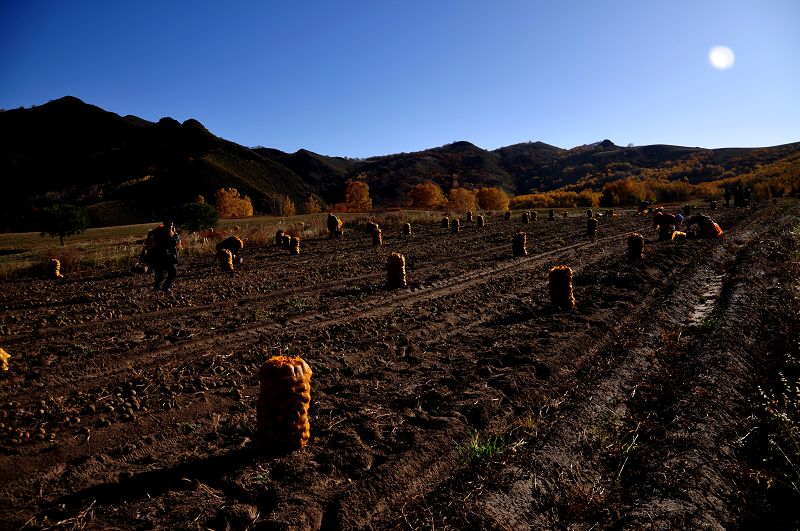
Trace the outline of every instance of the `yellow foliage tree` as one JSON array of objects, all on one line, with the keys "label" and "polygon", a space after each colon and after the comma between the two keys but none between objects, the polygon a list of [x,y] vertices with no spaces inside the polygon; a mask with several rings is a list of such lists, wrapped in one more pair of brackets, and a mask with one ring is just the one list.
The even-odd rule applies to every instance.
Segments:
[{"label": "yellow foliage tree", "polygon": [[345,195],[345,200],[348,211],[355,212],[364,212],[372,210],[372,201],[369,194],[369,187],[366,182],[356,181],[350,181],[348,183]]},{"label": "yellow foliage tree", "polygon": [[474,191],[461,188],[454,188],[449,191],[448,208],[451,210],[458,212],[476,211],[477,205],[476,192]]},{"label": "yellow foliage tree", "polygon": [[283,216],[294,216],[296,213],[296,208],[292,200],[288,196],[284,196],[282,200],[281,207],[281,212]]},{"label": "yellow foliage tree", "polygon": [[214,195],[214,206],[220,218],[241,218],[253,216],[253,207],[250,198],[246,196],[241,196],[236,188],[220,188]]},{"label": "yellow foliage tree", "polygon": [[303,212],[309,214],[313,214],[318,213],[322,211],[322,206],[319,200],[313,195],[309,195],[308,199],[306,201],[303,206]]},{"label": "yellow foliage tree", "polygon": [[447,201],[441,188],[435,183],[429,181],[414,186],[408,194],[408,202],[410,207],[427,210],[432,210],[447,206]]},{"label": "yellow foliage tree", "polygon": [[493,211],[504,211],[508,209],[510,201],[509,197],[501,188],[495,187],[491,188],[485,187],[477,190],[477,203],[482,210]]}]

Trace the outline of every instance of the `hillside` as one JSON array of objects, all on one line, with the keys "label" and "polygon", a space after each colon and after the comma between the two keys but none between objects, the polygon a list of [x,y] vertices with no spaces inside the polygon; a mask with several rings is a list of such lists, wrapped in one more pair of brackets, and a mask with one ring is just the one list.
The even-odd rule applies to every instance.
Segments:
[{"label": "hillside", "polygon": [[144,221],[159,215],[168,207],[195,199],[199,193],[208,196],[221,187],[235,187],[252,198],[256,209],[267,212],[273,196],[286,193],[296,201],[302,201],[310,192],[309,186],[291,170],[247,148],[214,136],[198,121],[190,119],[182,123],[167,117],[153,123],[131,116],[121,117],[71,97],[66,97],[38,107],[0,112],[0,181],[7,192],[0,200],[0,228],[17,228],[29,226],[30,213],[37,208],[57,199],[87,205],[101,203],[118,205],[120,209],[136,212],[134,217]]},{"label": "hillside", "polygon": [[[797,174],[800,167],[800,143],[774,147],[710,149],[664,145],[618,147],[611,140],[565,149],[539,142],[526,142],[488,151],[464,140],[414,153],[402,153],[359,160],[318,154],[302,149],[294,153],[261,147],[251,149],[212,135],[197,119],[180,122],[168,117],[153,123],[131,115],[122,117],[68,96],[37,107],[0,112],[0,181],[5,192],[0,199],[0,229],[32,229],[35,210],[58,200],[88,206],[94,225],[155,220],[171,207],[203,195],[209,198],[219,187],[234,187],[251,197],[256,211],[272,214],[278,197],[288,195],[299,207],[312,193],[330,205],[343,201],[346,182],[355,177],[367,181],[375,206],[397,206],[405,204],[407,193],[414,185],[431,179],[446,191],[453,187],[498,186],[515,195],[556,190],[600,190],[607,182],[628,178],[701,183],[760,173],[767,178]],[[794,184],[778,191],[795,190]]]}]

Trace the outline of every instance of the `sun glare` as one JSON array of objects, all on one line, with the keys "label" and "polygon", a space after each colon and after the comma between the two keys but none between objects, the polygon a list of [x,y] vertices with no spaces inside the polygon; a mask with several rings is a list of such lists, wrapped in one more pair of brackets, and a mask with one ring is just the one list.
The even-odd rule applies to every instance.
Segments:
[{"label": "sun glare", "polygon": [[725,46],[714,46],[709,53],[709,60],[712,66],[716,69],[722,70],[729,69],[734,65],[735,56],[732,50]]}]

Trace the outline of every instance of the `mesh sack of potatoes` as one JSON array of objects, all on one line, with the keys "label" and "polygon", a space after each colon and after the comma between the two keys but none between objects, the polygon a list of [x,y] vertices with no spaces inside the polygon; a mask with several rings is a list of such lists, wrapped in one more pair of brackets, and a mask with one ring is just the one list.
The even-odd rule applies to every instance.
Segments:
[{"label": "mesh sack of potatoes", "polygon": [[572,271],[570,267],[561,265],[553,267],[548,274],[548,288],[551,304],[561,309],[573,309],[576,303],[573,292],[572,277]]},{"label": "mesh sack of potatoes", "polygon": [[224,272],[233,272],[234,270],[233,257],[231,251],[227,249],[222,249],[217,253],[219,265],[220,270]]},{"label": "mesh sack of potatoes", "polygon": [[514,257],[518,257],[527,256],[527,251],[526,247],[527,237],[526,233],[520,232],[513,235],[512,240],[512,249]]},{"label": "mesh sack of potatoes", "polygon": [[391,289],[404,288],[407,286],[407,282],[405,262],[405,257],[398,253],[391,253],[387,259],[387,286]]},{"label": "mesh sack of potatoes", "polygon": [[51,258],[47,264],[47,274],[49,278],[54,279],[58,279],[63,278],[61,271],[61,267],[60,260],[55,258]]},{"label": "mesh sack of potatoes", "polygon": [[642,259],[644,258],[645,246],[644,237],[638,233],[633,233],[628,236],[627,243],[627,258],[630,262]]},{"label": "mesh sack of potatoes", "polygon": [[597,219],[592,217],[592,218],[587,219],[587,236],[591,236],[592,237],[596,236],[597,232]]},{"label": "mesh sack of potatoes", "polygon": [[269,359],[261,367],[258,374],[260,387],[257,405],[257,441],[260,447],[268,451],[283,452],[298,450],[307,444],[310,436],[309,412],[312,370],[301,357],[277,356]]},{"label": "mesh sack of potatoes", "polygon": [[290,238],[290,242],[289,249],[290,255],[300,255],[300,238],[298,237],[292,237]]}]

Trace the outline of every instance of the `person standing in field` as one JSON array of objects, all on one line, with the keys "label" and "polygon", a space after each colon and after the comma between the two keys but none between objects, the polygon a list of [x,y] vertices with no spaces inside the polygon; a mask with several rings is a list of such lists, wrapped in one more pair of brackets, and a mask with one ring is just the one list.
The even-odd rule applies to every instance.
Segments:
[{"label": "person standing in field", "polygon": [[[148,232],[140,258],[151,266],[155,275],[153,290],[155,292],[162,290],[169,293],[177,274],[178,257],[181,241],[172,221],[166,221]],[[166,280],[163,279],[166,274]]]}]

